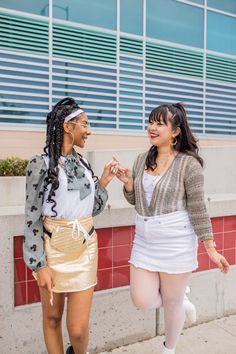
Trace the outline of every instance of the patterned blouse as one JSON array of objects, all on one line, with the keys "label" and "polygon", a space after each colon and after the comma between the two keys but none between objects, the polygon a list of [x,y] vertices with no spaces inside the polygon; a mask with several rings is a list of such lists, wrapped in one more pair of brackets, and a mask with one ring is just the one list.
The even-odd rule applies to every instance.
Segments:
[{"label": "patterned blouse", "polygon": [[[93,216],[97,215],[103,211],[108,197],[107,191],[100,186],[98,182],[94,182],[92,175],[90,170],[86,168],[84,164],[78,162],[78,157],[74,158],[71,154],[69,158],[61,158],[62,163],[59,167],[59,187],[55,192],[53,199],[57,202],[55,209],[57,213],[57,217],[51,210],[52,204],[47,202],[47,196],[50,189],[50,185],[48,185],[45,192],[45,178],[47,177],[48,165],[48,157],[43,156],[34,156],[29,163],[26,172],[26,190],[24,243],[23,247],[25,264],[33,271],[38,271],[39,269],[47,266],[47,262],[44,250],[44,241],[43,218],[44,215],[57,218],[69,218],[73,219],[92,215]],[[88,164],[87,160],[83,159]]]}]

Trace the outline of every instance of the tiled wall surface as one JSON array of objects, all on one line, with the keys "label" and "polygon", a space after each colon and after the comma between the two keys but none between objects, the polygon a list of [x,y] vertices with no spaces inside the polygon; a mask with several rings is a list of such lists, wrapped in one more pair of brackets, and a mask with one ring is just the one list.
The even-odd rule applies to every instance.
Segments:
[{"label": "tiled wall surface", "polygon": [[[129,266],[128,261],[130,254],[134,230],[134,226],[126,226],[124,227],[115,227],[111,228],[97,229],[99,251],[98,274],[98,283],[95,291],[129,285]],[[22,248],[23,236],[16,236],[14,239],[14,280],[15,306],[34,303],[39,301],[39,293],[37,284],[30,272],[26,267],[23,260]],[[217,246],[217,250],[225,256],[231,265],[236,263],[236,216],[222,217],[212,218],[212,223],[214,235]],[[199,265],[198,272],[215,268],[215,265],[210,261],[203,245],[199,243],[198,257]]]},{"label": "tiled wall surface", "polygon": [[[224,255],[230,264],[231,265],[236,264],[236,216],[229,216],[225,217],[211,218],[212,223],[214,238],[216,242],[216,247],[219,252]],[[197,271],[202,271],[211,269],[216,268],[215,264],[210,261],[203,244],[199,244],[198,257],[199,267]]]}]

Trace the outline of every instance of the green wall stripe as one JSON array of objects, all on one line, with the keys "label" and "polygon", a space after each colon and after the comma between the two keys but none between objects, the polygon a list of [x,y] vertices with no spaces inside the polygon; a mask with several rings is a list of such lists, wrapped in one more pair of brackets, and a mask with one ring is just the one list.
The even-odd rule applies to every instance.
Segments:
[{"label": "green wall stripe", "polygon": [[87,30],[80,28],[74,27],[70,27],[58,24],[53,24],[53,54],[68,58],[68,57],[92,61],[97,62],[95,61],[111,64],[111,63],[116,64],[116,36],[96,31]]},{"label": "green wall stripe", "polygon": [[[158,60],[168,63],[179,64],[177,65],[189,66],[193,67],[194,66],[203,69],[203,62],[200,62],[196,60],[192,60],[186,61],[181,57],[175,56],[171,57],[167,55],[161,55],[163,56],[158,55]],[[147,55],[149,56],[148,60],[151,62],[155,62],[157,58],[157,55],[152,54]]]},{"label": "green wall stripe", "polygon": [[120,39],[120,51],[124,53],[126,53],[138,55],[142,55],[143,53],[143,43],[141,40],[137,40],[129,37],[121,36]]},{"label": "green wall stripe", "polygon": [[222,57],[210,54],[207,54],[206,61],[206,75],[207,79],[232,83],[236,83],[236,60],[224,57]]},{"label": "green wall stripe", "polygon": [[[116,64],[117,40],[114,34],[96,31],[73,26],[58,24],[55,19],[53,26],[53,54],[60,57],[86,60],[91,62],[95,62],[111,64]],[[36,53],[45,55],[48,54],[48,24],[47,19],[41,20],[7,13],[3,11],[0,14],[0,35],[1,37],[0,48],[9,50]],[[203,78],[203,53],[192,50],[179,48],[169,45],[163,45],[148,41],[146,42],[146,70],[151,71],[162,72],[194,77]],[[206,78],[213,81],[236,83],[236,59],[211,54],[207,54],[206,59]],[[124,54],[131,54],[142,58],[143,54],[143,40],[124,35],[120,36],[120,52]]]},{"label": "green wall stripe", "polygon": [[4,49],[5,48],[9,50],[18,50],[26,52],[36,53],[41,54],[48,54],[48,24],[47,22],[31,19],[21,16],[13,15],[0,12],[0,35],[1,39],[0,44],[0,48]]},{"label": "green wall stripe", "polygon": [[94,40],[99,39],[107,42],[114,43],[116,38],[115,36],[112,36],[108,34],[106,35],[103,34],[105,33],[95,31],[93,32],[87,30],[82,28],[63,26],[65,25],[54,24],[53,27],[53,31],[58,34],[60,33],[66,37],[71,34],[71,35],[75,35],[75,36]]},{"label": "green wall stripe", "polygon": [[204,69],[203,60],[203,53],[177,48],[169,46],[165,46],[158,44],[147,42],[146,49],[146,68],[147,70],[173,73],[180,74],[184,76],[191,76],[196,77],[203,78],[203,67]]}]

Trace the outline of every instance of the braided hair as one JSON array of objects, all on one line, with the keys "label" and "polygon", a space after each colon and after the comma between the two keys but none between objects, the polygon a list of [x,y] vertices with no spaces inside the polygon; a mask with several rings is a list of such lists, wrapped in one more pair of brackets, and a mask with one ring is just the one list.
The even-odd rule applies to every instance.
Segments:
[{"label": "braided hair", "polygon": [[[63,124],[65,120],[66,116],[74,112],[80,108],[76,101],[70,97],[66,97],[59,101],[48,114],[47,117],[46,145],[43,150],[44,150],[45,155],[49,157],[49,166],[45,180],[44,193],[49,185],[51,186],[48,195],[46,202],[52,203],[51,211],[57,216],[57,213],[55,209],[57,203],[54,199],[55,195],[55,191],[59,188],[59,169],[58,164],[61,153],[63,143],[64,131]],[[90,170],[95,183],[99,180],[94,174],[89,164],[88,164],[83,160],[82,155],[78,154],[82,163],[86,168]],[[70,120],[73,121],[76,117]]]},{"label": "braided hair", "polygon": [[[172,129],[180,128],[180,133],[176,136],[177,142],[174,148],[176,151],[186,153],[184,154],[190,155],[197,159],[201,166],[203,166],[203,159],[199,156],[198,152],[199,150],[197,144],[198,140],[194,137],[192,133],[189,125],[186,111],[182,103],[178,103],[174,104],[169,105],[165,104],[159,106],[152,111],[149,116],[149,123],[163,121],[167,125],[168,121],[171,123]],[[153,145],[149,150],[148,155],[146,159],[146,168],[153,170],[157,167],[156,159],[158,155],[158,151],[157,146]]]}]

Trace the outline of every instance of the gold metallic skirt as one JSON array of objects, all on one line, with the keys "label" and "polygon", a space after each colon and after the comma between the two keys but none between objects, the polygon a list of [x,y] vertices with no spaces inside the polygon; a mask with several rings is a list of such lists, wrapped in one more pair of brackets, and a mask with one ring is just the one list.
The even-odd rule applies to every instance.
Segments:
[{"label": "gold metallic skirt", "polygon": [[93,218],[91,217],[76,219],[56,219],[45,217],[44,220],[44,227],[46,231],[44,235],[44,245],[48,266],[51,270],[55,285],[53,288],[53,292],[58,293],[82,291],[95,286],[97,282],[97,268],[98,258],[97,235],[93,226]]}]

